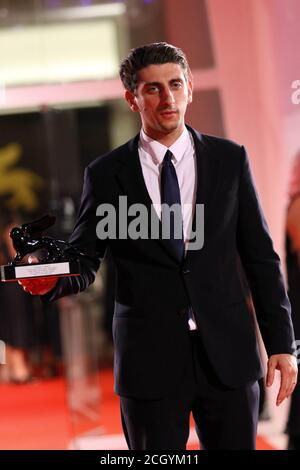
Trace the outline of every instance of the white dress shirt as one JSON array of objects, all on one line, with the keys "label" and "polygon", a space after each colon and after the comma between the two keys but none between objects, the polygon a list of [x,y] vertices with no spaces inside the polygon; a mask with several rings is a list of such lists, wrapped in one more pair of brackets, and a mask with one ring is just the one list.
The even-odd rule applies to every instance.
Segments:
[{"label": "white dress shirt", "polygon": [[[169,147],[167,147],[159,142],[152,139],[141,129],[138,149],[144,180],[151,200],[159,218],[161,218],[161,204],[160,177],[162,164],[166,151],[170,150],[173,156],[172,159],[176,172],[180,190],[181,204],[183,216],[183,227],[185,250],[188,248],[189,236],[191,229],[195,204],[197,180],[196,179],[196,158],[193,139],[185,126],[183,131],[179,138]],[[190,311],[189,318],[189,329],[193,330],[197,328],[194,316]]]}]

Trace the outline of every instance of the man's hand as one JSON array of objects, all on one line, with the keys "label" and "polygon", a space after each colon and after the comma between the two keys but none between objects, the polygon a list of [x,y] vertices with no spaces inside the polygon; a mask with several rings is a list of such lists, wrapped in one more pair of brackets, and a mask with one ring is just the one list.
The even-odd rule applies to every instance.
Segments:
[{"label": "man's hand", "polygon": [[267,367],[267,386],[270,387],[273,383],[276,369],[280,371],[281,375],[281,379],[279,392],[276,401],[276,405],[279,406],[285,398],[288,398],[292,393],[294,389],[297,382],[297,373],[298,375],[297,361],[295,356],[291,354],[279,354],[270,356]]},{"label": "man's hand", "polygon": [[53,289],[57,282],[58,278],[59,277],[40,277],[42,278],[30,279],[22,279],[17,282],[23,287],[24,291],[28,292],[33,295],[43,295]]},{"label": "man's hand", "polygon": [[[45,277],[19,280],[18,282],[23,288],[25,292],[29,292],[32,295],[43,295],[53,289],[57,282],[58,277],[55,276],[51,277]],[[34,264],[38,263],[38,258],[32,254],[28,259],[28,264]]]}]

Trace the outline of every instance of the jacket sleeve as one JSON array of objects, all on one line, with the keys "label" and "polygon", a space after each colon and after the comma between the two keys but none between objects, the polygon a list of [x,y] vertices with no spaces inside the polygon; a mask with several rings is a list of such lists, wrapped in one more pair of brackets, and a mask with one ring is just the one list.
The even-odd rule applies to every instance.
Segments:
[{"label": "jacket sleeve", "polygon": [[95,188],[90,170],[88,166],[85,171],[83,190],[82,194],[80,207],[76,223],[72,234],[69,241],[81,253],[80,258],[81,272],[80,276],[69,276],[60,278],[54,288],[46,294],[40,297],[43,303],[49,302],[70,294],[76,294],[86,289],[94,281],[96,273],[105,254],[107,244],[107,240],[99,240],[96,235],[96,227],[97,223],[96,210],[98,204],[94,189]]},{"label": "jacket sleeve", "polygon": [[245,149],[241,146],[242,160],[239,193],[239,203],[237,233],[237,244],[239,253],[250,287],[256,312],[257,319],[268,355],[294,352],[292,344],[294,340],[294,334],[291,319],[291,307],[286,291],[280,265],[280,259],[274,250],[272,241],[266,221],[262,210],[254,183]]}]

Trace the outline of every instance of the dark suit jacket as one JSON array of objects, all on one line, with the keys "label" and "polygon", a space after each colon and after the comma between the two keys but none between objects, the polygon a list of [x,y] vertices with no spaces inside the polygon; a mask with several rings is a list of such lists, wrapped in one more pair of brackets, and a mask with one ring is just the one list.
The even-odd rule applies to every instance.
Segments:
[{"label": "dark suit jacket", "polygon": [[116,264],[117,274],[116,302],[113,326],[115,349],[115,389],[119,395],[143,398],[160,398],[174,391],[182,379],[189,346],[189,335],[187,325],[187,307],[191,303],[203,343],[213,368],[222,383],[229,387],[237,387],[262,376],[253,318],[248,310],[235,259],[240,256],[252,292],[258,321],[268,354],[292,353],[293,332],[290,317],[290,307],[280,269],[280,261],[273,249],[272,243],[252,179],[245,148],[225,139],[200,134],[188,127],[194,138],[197,161],[197,202],[205,205],[204,247],[199,251],[188,251],[182,266],[175,258],[167,240],[123,239],[99,240],[96,236],[96,226],[100,219],[96,215],[97,205],[107,202],[117,207],[119,195],[128,195],[128,204],[143,203],[150,209],[151,201],[145,185],[138,153],[138,136],[127,143],[91,163],[86,169],[81,205],[77,222],[70,241],[85,254],[82,258],[83,273],[79,278],[62,278],[53,291],[44,296],[45,302],[66,295],[83,291],[93,280],[108,245]]}]

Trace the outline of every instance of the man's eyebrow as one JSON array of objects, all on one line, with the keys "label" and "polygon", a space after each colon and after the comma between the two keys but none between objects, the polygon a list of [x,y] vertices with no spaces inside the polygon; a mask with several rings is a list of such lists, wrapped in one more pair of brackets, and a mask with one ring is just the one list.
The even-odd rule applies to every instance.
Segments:
[{"label": "man's eyebrow", "polygon": [[177,81],[182,82],[185,81],[180,77],[176,78],[174,78],[170,80],[171,84],[173,82],[179,82]]},{"label": "man's eyebrow", "polygon": [[162,83],[158,82],[155,82],[156,81],[152,82],[146,82],[145,81],[144,86],[158,86]]},{"label": "man's eyebrow", "polygon": [[[147,86],[160,86],[161,84],[161,82],[155,81],[151,82],[146,82],[142,85]],[[169,80],[169,83],[178,82],[183,82],[183,79],[179,77],[180,78],[173,78]]]}]

